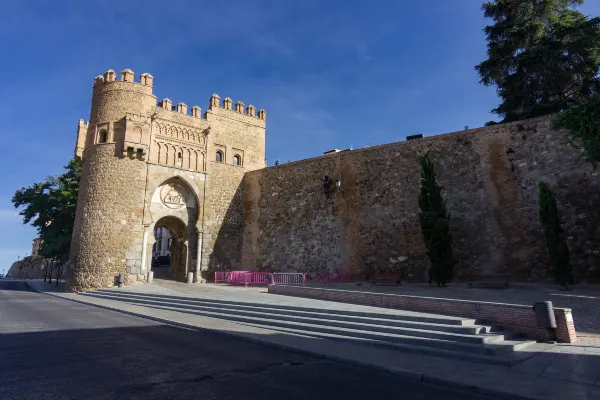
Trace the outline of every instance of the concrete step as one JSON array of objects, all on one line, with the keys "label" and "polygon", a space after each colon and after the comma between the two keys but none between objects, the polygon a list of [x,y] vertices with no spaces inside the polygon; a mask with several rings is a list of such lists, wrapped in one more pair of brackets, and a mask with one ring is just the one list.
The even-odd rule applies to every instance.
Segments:
[{"label": "concrete step", "polygon": [[[495,330],[493,326],[471,325],[449,325],[424,322],[403,321],[396,319],[363,317],[349,316],[338,314],[330,314],[327,309],[320,312],[299,311],[292,314],[284,314],[280,312],[272,313],[270,309],[256,307],[252,311],[244,308],[224,306],[220,304],[217,306],[189,304],[183,304],[179,302],[167,302],[151,299],[141,299],[129,296],[119,296],[119,299],[130,299],[147,304],[176,304],[180,308],[217,313],[224,315],[233,315],[252,317],[262,317],[271,316],[283,321],[314,323],[319,323],[322,319],[326,325],[350,328],[355,327],[390,333],[402,332],[402,328],[428,331],[445,332],[471,335],[491,333]],[[507,335],[505,332],[493,332],[497,335]],[[99,297],[104,294],[94,294]],[[493,341],[492,336],[488,340]],[[503,337],[497,336],[498,340]]]},{"label": "concrete step", "polygon": [[[284,321],[276,316],[266,314],[262,317],[251,317],[233,314],[225,314],[217,312],[183,309],[176,303],[158,302],[140,301],[140,299],[125,299],[122,295],[118,300],[141,305],[149,305],[153,307],[176,311],[181,311],[204,316],[229,320],[272,329],[280,328],[287,329],[293,329],[308,333],[321,333],[338,335],[351,338],[357,338],[394,343],[481,354],[504,354],[514,351],[519,346],[524,346],[534,342],[524,341],[504,341],[504,335],[487,334],[479,335],[468,335],[426,330],[390,327],[385,328],[386,332],[376,330],[377,326],[366,324],[360,326],[350,323],[350,327],[342,327],[329,324],[339,322],[339,321],[318,320],[313,323]],[[100,294],[92,295],[104,297]]]},{"label": "concrete step", "polygon": [[183,304],[193,304],[197,305],[202,304],[216,306],[267,312],[275,314],[290,315],[290,312],[297,313],[303,312],[308,313],[321,313],[325,312],[330,315],[339,315],[345,317],[351,316],[418,322],[449,325],[468,326],[472,326],[478,322],[474,319],[457,317],[391,309],[388,313],[378,312],[366,312],[347,310],[325,309],[282,305],[266,304],[260,304],[245,302],[226,301],[211,299],[194,298],[179,296],[163,296],[126,292],[122,292],[115,290],[101,290],[94,292],[89,292],[81,295],[101,294],[120,298],[125,296],[165,301],[165,300],[174,301]]},{"label": "concrete step", "polygon": [[[300,336],[349,342],[364,346],[368,346],[391,349],[400,353],[407,353],[424,355],[477,363],[495,365],[510,367],[521,363],[536,355],[534,351],[529,352],[520,350],[503,354],[491,355],[486,354],[470,353],[462,351],[448,350],[426,346],[410,345],[362,338],[350,337],[335,334],[319,333],[314,332],[308,333],[302,330],[281,328],[276,328],[277,331],[285,332],[291,334]],[[248,324],[253,326],[262,327],[259,325]]]}]

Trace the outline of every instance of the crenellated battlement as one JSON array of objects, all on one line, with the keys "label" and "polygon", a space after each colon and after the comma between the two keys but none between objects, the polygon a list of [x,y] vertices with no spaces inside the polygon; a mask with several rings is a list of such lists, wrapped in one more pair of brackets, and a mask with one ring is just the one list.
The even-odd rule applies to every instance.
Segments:
[{"label": "crenellated battlement", "polygon": [[[150,88],[150,94],[153,87],[154,77],[148,73],[143,73],[139,75],[139,81],[135,82],[135,73],[130,69],[126,69],[122,70],[118,78],[115,70],[109,69],[103,75],[99,75],[94,78],[94,90],[99,89],[114,82],[134,84]],[[208,110],[215,110],[217,109],[224,110],[265,121],[267,112],[263,109],[258,110],[251,104],[247,106],[241,101],[237,101],[234,106],[233,99],[226,97],[221,103],[221,99],[218,94],[213,94],[210,98]],[[190,116],[196,118],[205,118],[200,107],[196,105],[190,109],[191,113],[188,115],[188,107],[185,103],[181,102],[174,106],[172,101],[168,98],[164,98],[163,100],[159,101],[157,107],[173,112]]]},{"label": "crenellated battlement", "polygon": [[237,113],[262,120],[266,120],[266,112],[264,109],[260,109],[256,115],[256,108],[252,105],[245,106],[243,102],[239,101],[235,103],[235,109],[232,108],[233,102],[232,98],[226,97],[223,101],[222,107],[221,105],[221,100],[218,94],[213,94],[209,101],[209,110],[220,109],[231,111]]},{"label": "crenellated battlement", "polygon": [[124,69],[120,74],[120,79],[117,80],[117,75],[115,71],[109,68],[103,75],[99,75],[94,78],[94,87],[100,86],[108,83],[115,82],[124,82],[135,83],[152,88],[153,86],[153,81],[154,77],[148,73],[144,73],[140,74],[139,78],[139,82],[135,82],[135,73],[130,69]]},{"label": "crenellated battlement", "polygon": [[196,105],[191,108],[191,114],[188,114],[188,107],[186,103],[181,102],[174,106],[172,101],[168,98],[165,98],[159,102],[157,107],[162,108],[162,109],[176,113],[185,115],[196,118],[202,118],[201,109],[200,107]]}]

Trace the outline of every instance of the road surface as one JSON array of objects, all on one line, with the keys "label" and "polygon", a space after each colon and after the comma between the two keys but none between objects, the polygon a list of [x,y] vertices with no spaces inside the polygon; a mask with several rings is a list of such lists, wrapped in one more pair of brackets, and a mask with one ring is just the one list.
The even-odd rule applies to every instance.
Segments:
[{"label": "road surface", "polygon": [[230,338],[175,327],[135,317],[55,298],[30,291],[26,283],[0,279],[0,400],[28,399],[144,400],[165,399],[183,400],[244,399],[366,400],[387,399],[420,400],[494,400],[490,397],[431,385],[388,374],[248,343]]}]

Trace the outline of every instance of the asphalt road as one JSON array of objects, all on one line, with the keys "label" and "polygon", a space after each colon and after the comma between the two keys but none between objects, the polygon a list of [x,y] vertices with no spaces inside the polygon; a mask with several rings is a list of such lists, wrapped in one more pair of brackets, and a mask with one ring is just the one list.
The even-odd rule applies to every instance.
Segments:
[{"label": "asphalt road", "polygon": [[25,282],[0,280],[0,400],[72,399],[101,400],[175,399],[179,400],[246,399],[366,400],[385,399],[420,400],[492,400],[492,397],[430,385],[388,374],[283,351],[206,333],[179,328],[147,320],[51,297],[30,291]]}]

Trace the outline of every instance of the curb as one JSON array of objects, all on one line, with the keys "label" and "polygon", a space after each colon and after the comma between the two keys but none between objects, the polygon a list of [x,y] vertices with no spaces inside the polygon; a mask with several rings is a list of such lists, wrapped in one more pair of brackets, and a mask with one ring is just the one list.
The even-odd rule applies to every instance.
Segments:
[{"label": "curb", "polygon": [[534,398],[521,396],[473,385],[459,383],[449,380],[415,372],[410,370],[394,368],[389,368],[355,359],[328,355],[314,351],[301,349],[291,346],[284,345],[244,336],[233,333],[221,331],[173,321],[163,318],[150,316],[131,311],[124,310],[114,307],[96,304],[76,299],[63,297],[49,292],[42,291],[32,285],[26,280],[28,286],[36,292],[56,298],[134,316],[146,319],[185,329],[200,331],[244,341],[264,346],[333,361],[388,373],[410,379],[419,381],[438,386],[442,386],[472,392],[494,396],[500,399],[513,400],[538,400]]}]

